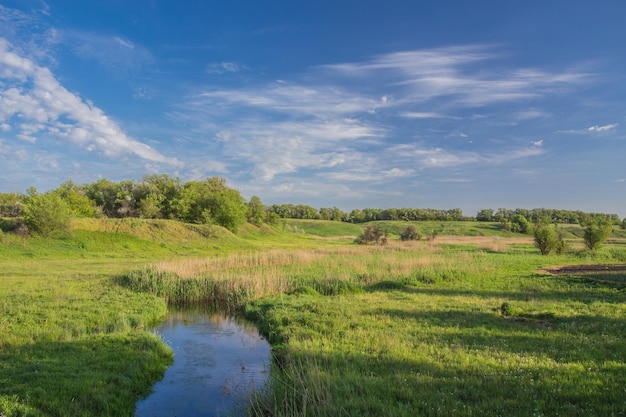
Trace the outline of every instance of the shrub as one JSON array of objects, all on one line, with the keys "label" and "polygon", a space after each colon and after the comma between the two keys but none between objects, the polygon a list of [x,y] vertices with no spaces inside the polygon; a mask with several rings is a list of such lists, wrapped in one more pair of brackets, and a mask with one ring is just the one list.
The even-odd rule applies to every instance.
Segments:
[{"label": "shrub", "polygon": [[563,242],[562,237],[560,241],[554,224],[550,224],[549,219],[545,218],[535,225],[533,233],[535,246],[539,249],[542,255],[548,255],[553,250],[557,250],[560,244],[559,242]]},{"label": "shrub", "polygon": [[386,234],[379,228],[375,226],[367,226],[366,228],[356,240],[355,238],[355,243],[360,244],[368,244],[372,243],[381,244],[387,244],[387,239]]},{"label": "shrub", "polygon": [[584,232],[583,237],[586,247],[591,250],[599,249],[602,245],[608,238],[612,231],[612,224],[607,221],[596,221],[589,221],[584,227]]},{"label": "shrub", "polygon": [[37,194],[30,197],[27,202],[24,208],[24,220],[26,225],[31,232],[35,232],[45,236],[49,235],[53,232],[70,230],[70,211],[67,205],[58,194],[48,193],[46,194]]},{"label": "shrub", "polygon": [[418,240],[421,238],[420,237],[415,227],[411,225],[409,225],[405,229],[400,236],[400,237],[402,241]]}]

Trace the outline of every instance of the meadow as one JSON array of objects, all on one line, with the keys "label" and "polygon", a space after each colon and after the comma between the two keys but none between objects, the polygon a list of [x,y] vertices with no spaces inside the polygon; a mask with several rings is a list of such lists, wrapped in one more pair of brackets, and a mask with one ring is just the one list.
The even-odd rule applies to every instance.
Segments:
[{"label": "meadow", "polygon": [[540,415],[553,416],[622,415],[626,409],[626,273],[622,270],[544,270],[559,265],[626,264],[626,235],[616,229],[607,246],[595,252],[583,249],[578,227],[568,227],[564,233],[571,249],[564,255],[541,256],[528,237],[501,231],[496,223],[414,222],[423,237],[437,229],[435,239],[400,243],[398,236],[406,222],[375,222],[389,233],[389,245],[356,245],[351,242],[365,225],[290,220],[274,229],[246,226],[235,236],[221,228],[136,220],[82,220],[74,224],[72,235],[24,239],[4,233],[0,238],[0,413],[11,416],[132,415],[135,400],[146,394],[171,360],[171,352],[146,330],[165,315],[167,304],[201,303],[250,317],[273,345],[274,361],[270,382],[248,398],[250,415],[299,416],[357,416]]}]

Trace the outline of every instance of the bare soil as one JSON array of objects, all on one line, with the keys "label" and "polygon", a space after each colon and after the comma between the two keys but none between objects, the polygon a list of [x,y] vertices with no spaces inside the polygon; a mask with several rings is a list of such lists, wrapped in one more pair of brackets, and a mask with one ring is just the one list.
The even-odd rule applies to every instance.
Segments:
[{"label": "bare soil", "polygon": [[578,265],[563,265],[543,268],[538,271],[540,272],[555,275],[592,272],[626,272],[626,264],[580,264]]}]

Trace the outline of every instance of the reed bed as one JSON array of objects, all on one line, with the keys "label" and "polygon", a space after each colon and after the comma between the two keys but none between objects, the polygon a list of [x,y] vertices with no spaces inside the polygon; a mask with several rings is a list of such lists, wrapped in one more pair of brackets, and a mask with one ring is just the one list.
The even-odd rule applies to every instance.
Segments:
[{"label": "reed bed", "polygon": [[[199,304],[228,311],[240,310],[246,303],[273,294],[300,292],[328,295],[359,292],[383,280],[395,280],[405,284],[420,282],[431,283],[452,279],[457,274],[451,264],[450,254],[444,255],[438,247],[424,242],[412,243],[396,243],[385,246],[360,246],[290,250],[269,250],[199,258],[176,259],[158,262],[126,275],[123,280],[125,284],[136,290],[148,292],[166,299],[168,303],[176,305]],[[481,255],[464,253],[456,254],[453,264],[470,262],[472,257]]]}]

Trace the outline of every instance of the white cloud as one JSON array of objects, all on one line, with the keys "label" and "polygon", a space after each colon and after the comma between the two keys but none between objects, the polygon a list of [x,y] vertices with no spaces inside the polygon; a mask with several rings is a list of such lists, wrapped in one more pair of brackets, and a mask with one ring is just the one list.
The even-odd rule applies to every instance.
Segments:
[{"label": "white cloud", "polygon": [[450,150],[438,147],[434,148],[413,144],[407,144],[397,145],[390,148],[388,158],[407,163],[410,161],[418,168],[446,168],[470,165],[500,165],[509,161],[541,155],[546,152],[539,145],[535,145],[536,141],[532,146],[528,147],[514,148],[504,150],[498,153],[489,151],[481,152],[473,152],[454,150]]},{"label": "white cloud", "polygon": [[123,39],[117,36],[114,36],[113,39],[116,42],[120,45],[129,49],[135,49],[135,45],[130,41],[125,39]]},{"label": "white cloud", "polygon": [[603,132],[615,129],[618,125],[619,124],[608,124],[610,125],[597,126],[599,125],[592,126],[587,129],[587,131],[592,132]]},{"label": "white cloud", "polygon": [[598,133],[607,132],[615,129],[620,125],[616,123],[615,124],[601,125],[595,125],[585,129],[581,129],[561,130],[556,133],[575,134],[581,134],[579,135]]},{"label": "white cloud", "polygon": [[461,119],[457,117],[449,116],[444,114],[433,112],[417,112],[408,111],[402,112],[400,114],[401,117],[415,119],[429,119],[434,118],[455,119]]},{"label": "white cloud", "polygon": [[[315,67],[299,81],[280,80],[272,83],[242,88],[221,88],[205,89],[186,99],[171,116],[178,123],[187,125],[193,134],[204,135],[211,131],[217,139],[212,144],[225,158],[229,168],[243,176],[249,175],[263,182],[285,182],[299,176],[317,176],[336,183],[365,182],[379,183],[397,178],[414,178],[420,170],[475,165],[496,165],[545,153],[541,138],[521,146],[497,151],[483,148],[484,127],[493,128],[496,123],[488,107],[473,115],[465,108],[499,103],[514,104],[523,100],[523,109],[509,112],[516,121],[550,116],[530,105],[527,101],[556,95],[586,81],[587,74],[574,71],[547,71],[531,68],[498,69],[497,55],[494,47],[478,45],[392,53],[381,55],[365,61]],[[406,132],[402,123],[396,125],[397,116],[409,119],[424,120],[425,129]],[[470,133],[459,133],[461,129],[471,129],[472,151],[454,149],[465,145],[470,141],[443,146],[450,137],[468,138]],[[464,120],[464,126],[451,128],[438,120],[437,131],[428,127],[429,119]],[[208,65],[207,71],[226,71],[226,62]],[[418,137],[421,145],[410,144]]]},{"label": "white cloud", "polygon": [[234,73],[239,72],[248,68],[232,62],[220,62],[218,63],[212,63],[207,66],[206,72],[210,74],[215,74]]},{"label": "white cloud", "polygon": [[415,174],[415,170],[413,169],[405,169],[395,168],[395,167],[389,170],[382,171],[382,174],[387,177],[397,177],[395,178],[403,177],[407,177],[411,176]]},{"label": "white cloud", "polygon": [[[491,71],[485,70],[485,64],[499,58],[492,47],[482,45],[471,45],[390,53],[378,56],[366,62],[329,65],[321,67],[344,76],[371,79],[391,79],[390,87],[399,86],[405,87],[404,96],[398,103],[423,103],[438,98],[444,98],[451,107],[462,106],[476,107],[496,103],[526,101],[544,96],[565,86],[578,84],[586,80],[589,74],[573,71],[549,72],[531,68],[525,68],[509,70],[495,69]],[[477,64],[481,64],[479,70],[475,69]]]},{"label": "white cloud", "polygon": [[20,120],[20,127],[16,137],[31,142],[36,141],[36,136],[42,132],[73,142],[88,150],[97,150],[110,157],[128,154],[133,154],[148,161],[180,165],[175,159],[166,157],[145,144],[128,137],[103,111],[92,104],[84,101],[78,96],[70,92],[60,84],[48,68],[42,67],[12,51],[9,43],[0,37],[0,75],[11,87],[0,91],[0,122],[5,124],[12,120]]}]

